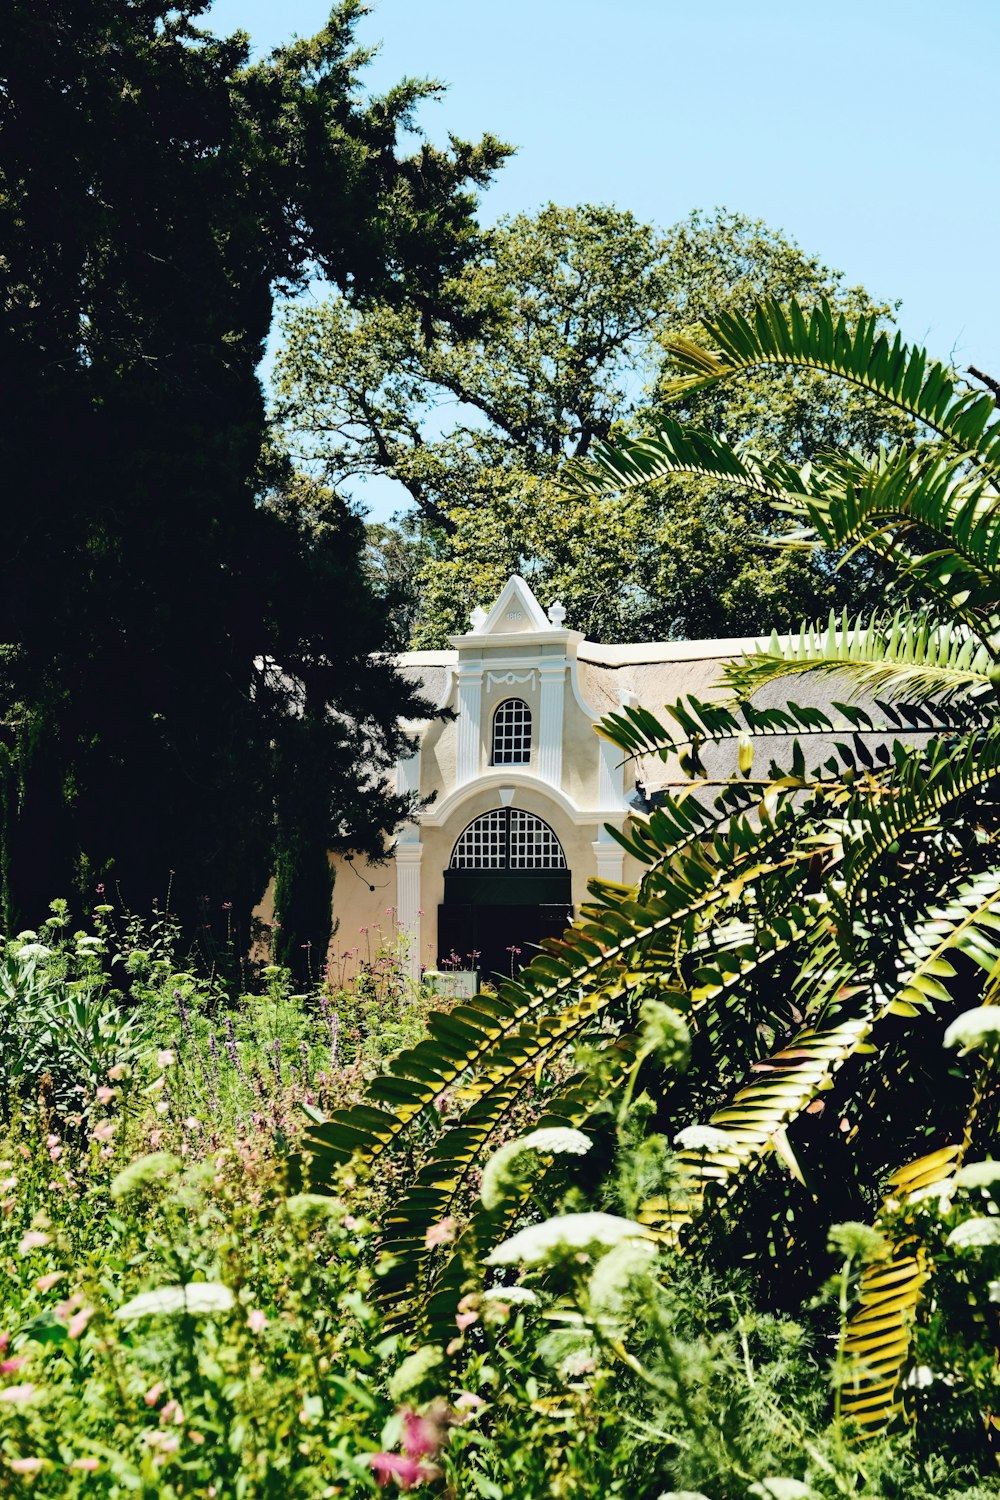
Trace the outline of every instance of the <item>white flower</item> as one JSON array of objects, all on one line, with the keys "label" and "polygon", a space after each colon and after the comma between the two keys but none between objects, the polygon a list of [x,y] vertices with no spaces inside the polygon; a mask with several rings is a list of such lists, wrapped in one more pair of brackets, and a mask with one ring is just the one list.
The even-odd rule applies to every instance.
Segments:
[{"label": "white flower", "polygon": [[512,1305],[519,1304],[537,1304],[539,1299],[536,1293],[529,1288],[518,1285],[511,1286],[495,1286],[482,1291],[481,1300],[487,1302],[495,1301]]},{"label": "white flower", "polygon": [[31,1382],[22,1384],[11,1385],[0,1390],[0,1402],[16,1405],[24,1405],[31,1401],[35,1394],[37,1387]]},{"label": "white flower", "polygon": [[727,1133],[709,1125],[691,1125],[680,1130],[674,1140],[675,1146],[683,1150],[700,1150],[711,1151],[730,1150],[733,1144]]},{"label": "white flower", "polygon": [[28,942],[16,949],[18,958],[28,958],[39,959],[47,957],[51,955],[52,949],[43,944],[35,942]]},{"label": "white flower", "polygon": [[902,1382],[903,1388],[914,1389],[925,1389],[932,1385],[935,1379],[934,1373],[928,1365],[918,1365],[911,1368]]},{"label": "white flower", "polygon": [[1000,1006],[982,1006],[958,1016],[947,1028],[944,1038],[944,1046],[948,1048],[958,1047],[961,1054],[995,1045],[1000,1036]]},{"label": "white flower", "polygon": [[584,1155],[591,1149],[592,1140],[582,1132],[573,1128],[556,1126],[541,1128],[501,1146],[487,1162],[483,1170],[480,1195],[486,1209],[494,1209],[502,1203],[509,1190],[515,1187],[528,1176],[539,1154],[563,1154]]},{"label": "white flower", "polygon": [[939,1213],[947,1211],[955,1190],[955,1181],[929,1184],[911,1191],[907,1195],[907,1203],[912,1206],[931,1199],[937,1199]]},{"label": "white flower", "polygon": [[979,1162],[971,1163],[961,1168],[955,1178],[956,1185],[960,1187],[973,1188],[983,1188],[992,1186],[1000,1181],[1000,1161],[985,1160]]},{"label": "white flower", "polygon": [[709,1500],[702,1492],[694,1492],[686,1490],[684,1491],[672,1491],[662,1493],[657,1500]]},{"label": "white flower", "polygon": [[946,1241],[946,1245],[955,1249],[976,1248],[1000,1244],[1000,1217],[974,1217],[956,1226],[950,1233]]},{"label": "white flower", "polygon": [[126,1321],[153,1315],[173,1315],[178,1313],[201,1314],[230,1311],[234,1305],[234,1299],[230,1290],[221,1283],[205,1282],[163,1287],[137,1296],[118,1309],[115,1314],[116,1319]]},{"label": "white flower", "polygon": [[748,1494],[755,1497],[755,1500],[814,1500],[814,1492],[805,1484],[797,1479],[785,1477],[768,1477],[749,1487]]},{"label": "white flower", "polygon": [[558,1216],[523,1230],[498,1246],[486,1257],[486,1265],[537,1264],[553,1258],[559,1258],[566,1252],[584,1251],[597,1247],[610,1248],[624,1240],[650,1238],[649,1231],[639,1223],[613,1215],[597,1212]]}]

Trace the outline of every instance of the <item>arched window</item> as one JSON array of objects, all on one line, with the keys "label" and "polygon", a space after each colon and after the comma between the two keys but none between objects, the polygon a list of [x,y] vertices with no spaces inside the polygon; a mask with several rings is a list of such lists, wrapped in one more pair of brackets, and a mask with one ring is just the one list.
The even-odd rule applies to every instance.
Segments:
[{"label": "arched window", "polygon": [[450,866],[450,870],[563,870],[567,868],[564,854],[558,839],[547,823],[532,814],[516,808],[499,808],[491,811],[474,820],[462,833],[454,846]]},{"label": "arched window", "polygon": [[499,704],[493,716],[492,751],[491,764],[496,765],[516,765],[529,763],[531,754],[531,710],[522,699],[510,698]]}]

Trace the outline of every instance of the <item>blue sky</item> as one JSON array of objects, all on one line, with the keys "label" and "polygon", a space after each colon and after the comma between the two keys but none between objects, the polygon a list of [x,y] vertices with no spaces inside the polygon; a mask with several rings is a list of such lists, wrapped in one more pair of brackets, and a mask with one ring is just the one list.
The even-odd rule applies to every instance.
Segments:
[{"label": "blue sky", "polygon": [[[519,147],[481,203],[484,221],[552,202],[613,202],[664,228],[695,208],[727,207],[764,219],[880,298],[903,301],[899,319],[906,338],[927,344],[932,353],[1000,375],[1000,315],[995,290],[1000,211],[997,178],[996,72],[1000,61],[1000,2],[993,0],[703,0],[502,0],[382,0],[360,27],[359,40],[383,44],[368,74],[376,93],[403,75],[438,78],[449,86],[443,101],[425,105],[421,121],[432,140],[491,131]],[[259,51],[320,28],[329,8],[319,0],[216,0],[207,20],[215,31],[247,30]]]}]

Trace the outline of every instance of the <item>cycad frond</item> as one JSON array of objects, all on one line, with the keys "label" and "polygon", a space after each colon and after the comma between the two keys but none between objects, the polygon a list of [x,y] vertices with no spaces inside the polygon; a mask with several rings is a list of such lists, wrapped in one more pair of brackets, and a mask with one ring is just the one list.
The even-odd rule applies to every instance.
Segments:
[{"label": "cycad frond", "polygon": [[987,634],[988,617],[996,614],[1000,597],[1000,499],[994,486],[968,465],[974,454],[942,452],[938,447],[927,447],[884,454],[871,464],[854,455],[826,456],[816,462],[807,491],[779,502],[779,508],[799,519],[812,535],[830,549],[865,546],[895,568],[902,587],[937,599],[981,636]]},{"label": "cycad frond", "polygon": [[578,495],[598,496],[681,475],[714,479],[776,501],[802,491],[802,479],[798,469],[779,461],[765,461],[749,453],[740,453],[724,441],[660,415],[655,434],[608,444],[596,444],[588,461],[572,461],[564,471],[564,483]]},{"label": "cycad frond", "polygon": [[945,982],[956,974],[948,955],[963,954],[991,974],[1000,958],[1000,871],[986,871],[963,882],[911,929],[903,930],[891,985],[861,974],[823,939],[822,908],[815,908],[800,967],[801,990],[812,997],[815,1018],[789,1037],[769,1058],[754,1065],[754,1077],[741,1084],[727,1101],[708,1118],[704,1146],[684,1148],[679,1157],[685,1190],[681,1201],[655,1197],[644,1205],[641,1218],[673,1238],[700,1213],[706,1202],[726,1195],[775,1150],[790,1160],[783,1135],[821,1091],[829,1087],[836,1072],[863,1047],[868,1051],[880,1025],[891,1017],[913,1019],[954,999]]},{"label": "cycad frond", "polygon": [[988,463],[996,460],[1000,431],[993,397],[983,392],[961,391],[951,369],[928,359],[924,350],[905,345],[898,333],[891,342],[874,315],[861,317],[853,327],[825,301],[806,313],[795,300],[786,308],[775,300],[760,302],[750,317],[734,311],[704,321],[715,349],[708,349],[683,336],[664,339],[665,349],[686,373],[660,387],[661,398],[667,401],[680,399],[740,372],[767,366],[818,370],[847,380],[887,400],[959,448]]},{"label": "cycad frond", "polygon": [[[930,1273],[924,1248],[918,1236],[905,1234],[897,1239],[889,1259],[872,1262],[862,1273],[858,1305],[845,1330],[841,1351],[847,1368],[841,1371],[843,1413],[860,1425],[865,1440],[882,1434],[902,1412],[901,1381],[910,1359],[910,1347],[913,1324]],[[895,1214],[917,1193],[949,1181],[957,1169],[962,1148],[950,1145],[915,1161],[889,1178],[889,1201]]]},{"label": "cycad frond", "polygon": [[879,694],[888,702],[899,700],[930,704],[946,704],[952,699],[991,692],[996,659],[978,637],[948,622],[898,611],[890,616],[880,612],[851,621],[845,612],[839,620],[832,612],[826,626],[803,624],[798,635],[783,640],[774,632],[767,647],[727,665],[723,670],[724,681],[738,699],[746,699],[770,682],[809,672],[838,673],[856,694]]},{"label": "cycad frond", "polygon": [[897,774],[894,784],[882,794],[860,792],[844,818],[851,831],[845,842],[843,877],[847,899],[852,901],[886,852],[895,851],[912,834],[940,827],[945,813],[953,813],[960,803],[1000,780],[1000,723],[995,723],[988,731],[968,736],[955,745],[933,740],[921,751],[910,751],[898,757]]},{"label": "cycad frond", "polygon": [[334,1114],[310,1132],[305,1145],[312,1158],[311,1179],[319,1186],[328,1180],[331,1171],[358,1153],[363,1161],[374,1161],[418,1118],[432,1109],[435,1098],[456,1086],[470,1070],[483,1069],[482,1076],[467,1086],[467,1097],[477,1101],[499,1089],[523,1067],[563,1045],[573,1035],[578,1008],[590,1018],[625,992],[645,965],[655,969],[670,950],[670,934],[737,900],[730,883],[738,865],[768,868],[769,855],[792,821],[792,807],[784,806],[761,828],[734,819],[725,839],[681,854],[659,868],[656,880],[640,893],[633,888],[593,882],[600,899],[586,908],[585,917],[537,956],[516,981],[505,982],[496,996],[482,994],[446,1013],[433,1013],[428,1022],[430,1037],[396,1056],[368,1088],[368,1102]]}]

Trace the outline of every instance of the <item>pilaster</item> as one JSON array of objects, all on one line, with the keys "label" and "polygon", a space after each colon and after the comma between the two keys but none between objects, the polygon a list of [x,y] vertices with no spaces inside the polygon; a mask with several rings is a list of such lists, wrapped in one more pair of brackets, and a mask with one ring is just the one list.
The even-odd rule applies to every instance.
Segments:
[{"label": "pilaster", "polygon": [[538,776],[546,783],[558,789],[561,785],[566,664],[565,660],[549,662],[543,659],[539,664],[540,678],[540,701],[538,743]]},{"label": "pilaster", "polygon": [[481,772],[481,746],[482,742],[481,713],[483,668],[481,662],[474,665],[460,665],[457,672],[458,692],[458,708],[456,758],[456,784],[462,785],[475,778]]},{"label": "pilaster", "polygon": [[398,842],[395,850],[397,922],[401,936],[406,945],[406,955],[403,966],[404,970],[415,983],[419,982],[421,967],[421,861],[424,847],[418,842]]}]

